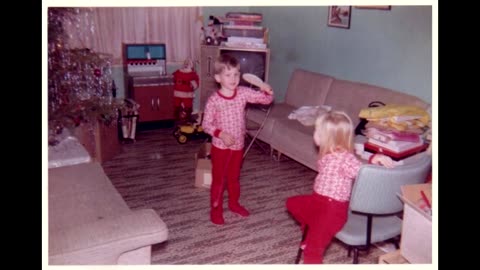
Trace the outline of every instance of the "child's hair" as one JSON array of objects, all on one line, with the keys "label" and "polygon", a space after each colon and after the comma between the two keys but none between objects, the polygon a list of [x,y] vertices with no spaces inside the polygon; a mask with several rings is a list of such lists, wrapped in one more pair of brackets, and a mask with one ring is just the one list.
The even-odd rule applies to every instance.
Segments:
[{"label": "child's hair", "polygon": [[345,151],[353,152],[353,124],[351,119],[345,112],[332,110],[323,114],[316,119],[315,125],[315,129],[313,137],[316,144],[319,148],[319,158],[323,157],[327,153],[340,149],[347,150]]},{"label": "child's hair", "polygon": [[217,57],[217,58],[214,65],[214,74],[218,74],[222,73],[225,69],[229,69],[234,68],[240,69],[240,64],[236,58],[230,55],[226,54],[222,54]]}]

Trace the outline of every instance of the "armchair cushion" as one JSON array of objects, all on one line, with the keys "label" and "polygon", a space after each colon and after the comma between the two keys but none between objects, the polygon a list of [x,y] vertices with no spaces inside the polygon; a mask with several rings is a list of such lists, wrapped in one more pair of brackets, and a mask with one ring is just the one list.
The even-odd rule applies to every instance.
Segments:
[{"label": "armchair cushion", "polygon": [[95,162],[49,169],[49,204],[48,208],[49,238],[49,264],[76,264],[80,265],[101,264],[150,264],[151,259],[150,252],[152,244],[163,242],[168,238],[167,226],[153,209],[131,210],[105,174],[100,164]]},{"label": "armchair cushion", "polygon": [[49,244],[50,264],[84,264],[84,261],[88,260],[90,264],[117,264],[117,260],[123,253],[134,250],[157,243],[162,242],[168,238],[168,231],[166,226],[153,209],[145,209],[134,211],[128,214],[100,220],[75,227],[60,229],[49,235],[50,245]]},{"label": "armchair cushion", "polygon": [[[367,216],[349,212],[348,217],[348,221],[339,233],[335,237],[339,239],[343,242],[353,246],[361,246],[366,244]],[[396,216],[389,216],[385,217],[375,217],[372,221],[372,231],[377,232],[372,235],[371,242],[374,243],[384,241],[385,239],[389,239],[399,235],[401,231],[402,220]]]}]

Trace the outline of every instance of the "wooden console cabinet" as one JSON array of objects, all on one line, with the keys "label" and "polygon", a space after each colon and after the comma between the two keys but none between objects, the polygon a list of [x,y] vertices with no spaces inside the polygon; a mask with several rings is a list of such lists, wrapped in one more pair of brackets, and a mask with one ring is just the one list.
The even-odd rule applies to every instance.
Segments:
[{"label": "wooden console cabinet", "polygon": [[[140,106],[138,111],[139,115],[138,122],[149,122],[166,120],[170,120],[174,119],[173,80],[172,78],[150,78],[149,81],[156,81],[159,83],[141,83],[148,78],[137,78],[131,79],[129,86],[129,97],[136,101]],[[135,82],[137,79],[138,83]]]}]

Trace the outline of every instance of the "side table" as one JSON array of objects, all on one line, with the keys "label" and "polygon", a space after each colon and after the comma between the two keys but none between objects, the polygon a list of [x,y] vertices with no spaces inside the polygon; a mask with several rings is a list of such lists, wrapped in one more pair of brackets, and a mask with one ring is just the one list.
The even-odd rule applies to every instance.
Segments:
[{"label": "side table", "polygon": [[110,159],[120,152],[120,144],[118,136],[118,128],[117,121],[113,120],[108,126],[100,121],[96,121],[92,123],[83,123],[74,130],[73,134],[78,138],[79,142],[83,145],[94,161],[102,163]]}]

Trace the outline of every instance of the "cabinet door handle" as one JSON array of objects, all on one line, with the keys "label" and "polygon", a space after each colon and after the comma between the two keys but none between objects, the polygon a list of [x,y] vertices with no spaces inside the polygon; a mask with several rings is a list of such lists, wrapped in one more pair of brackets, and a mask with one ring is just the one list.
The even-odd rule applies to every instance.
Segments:
[{"label": "cabinet door handle", "polygon": [[212,58],[213,57],[209,56],[207,58],[207,77],[211,77],[211,71],[210,73],[211,68],[211,64]]},{"label": "cabinet door handle", "polygon": [[160,110],[160,99],[161,98],[157,97],[157,110]]},{"label": "cabinet door handle", "polygon": [[151,109],[153,112],[154,108],[154,100],[152,97],[151,102]]}]

